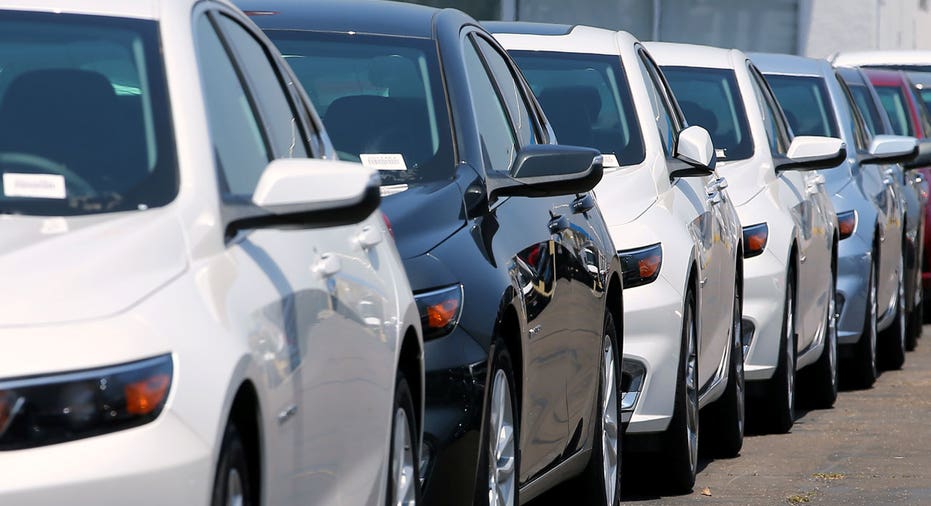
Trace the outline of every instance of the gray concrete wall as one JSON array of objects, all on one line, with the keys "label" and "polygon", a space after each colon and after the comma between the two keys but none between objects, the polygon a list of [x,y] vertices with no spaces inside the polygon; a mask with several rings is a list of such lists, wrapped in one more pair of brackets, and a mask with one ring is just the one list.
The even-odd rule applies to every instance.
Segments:
[{"label": "gray concrete wall", "polygon": [[807,56],[824,57],[838,51],[847,50],[890,49],[931,49],[931,15],[920,0],[800,0],[799,52]]}]

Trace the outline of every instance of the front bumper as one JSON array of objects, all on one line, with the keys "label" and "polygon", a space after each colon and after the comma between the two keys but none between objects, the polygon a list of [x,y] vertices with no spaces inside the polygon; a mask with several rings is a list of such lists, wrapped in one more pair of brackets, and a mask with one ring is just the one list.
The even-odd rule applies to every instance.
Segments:
[{"label": "front bumper", "polygon": [[837,328],[838,344],[851,344],[857,342],[862,333],[866,308],[869,275],[871,267],[872,258],[870,245],[856,234],[839,242],[838,254],[837,309],[840,316],[837,322]]},{"label": "front bumper", "polygon": [[760,381],[770,379],[775,371],[779,357],[779,346],[783,324],[784,305],[786,289],[786,267],[771,251],[767,250],[758,256],[746,259],[744,263],[744,296],[743,319],[750,322],[754,335],[748,336],[751,340],[745,356],[745,381]]}]

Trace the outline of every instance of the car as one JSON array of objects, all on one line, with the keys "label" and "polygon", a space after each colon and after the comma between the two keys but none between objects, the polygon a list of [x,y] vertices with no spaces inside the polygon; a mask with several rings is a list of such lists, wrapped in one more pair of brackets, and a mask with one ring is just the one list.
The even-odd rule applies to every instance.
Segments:
[{"label": "car", "polygon": [[916,144],[914,137],[872,136],[867,130],[858,110],[828,61],[799,56],[750,53],[750,57],[761,70],[775,93],[795,134],[836,136],[844,140],[850,151],[846,162],[834,169],[822,171],[836,210],[841,230],[838,257],[838,341],[850,353],[851,375],[859,386],[868,387],[875,381],[877,359],[889,365],[904,360],[906,325],[910,308],[906,303],[906,229],[905,187],[898,182],[903,172],[896,162],[912,157]]},{"label": "car", "polygon": [[743,227],[744,244],[743,337],[749,413],[762,429],[786,433],[794,424],[797,372],[810,365],[811,386],[809,392],[813,404],[830,407],[837,395],[836,341],[834,316],[838,233],[835,212],[823,185],[823,176],[813,171],[837,166],[846,156],[844,141],[831,137],[805,136],[794,137],[765,79],[741,51],[683,44],[650,42],[645,44],[661,67],[689,123],[703,126],[712,134],[719,162],[716,170],[729,181],[728,189]]},{"label": "car", "polygon": [[239,3],[278,46],[315,102],[341,159],[357,159],[382,169],[383,209],[391,223],[421,312],[425,334],[426,396],[423,462],[423,501],[427,504],[516,504],[530,500],[559,483],[578,476],[592,504],[616,504],[620,489],[622,313],[622,271],[619,258],[591,190],[603,176],[602,156],[596,149],[557,144],[551,126],[515,64],[490,34],[461,11],[392,2],[250,0]]},{"label": "car", "polygon": [[414,504],[423,392],[421,320],[398,252],[380,212],[377,174],[369,167],[337,161],[314,110],[274,47],[244,14],[224,0],[101,2],[89,0],[0,1],[3,65],[0,77],[0,159],[3,167],[1,207],[7,232],[0,270],[10,290],[0,315],[0,372],[0,503],[53,506],[65,500],[79,504],[182,505],[387,503]]},{"label": "car", "polygon": [[688,126],[662,74],[641,43],[629,33],[582,26],[498,22],[485,24],[512,55],[544,109],[560,141],[595,147],[612,160],[595,192],[624,268],[624,377],[625,467],[631,469],[651,460],[633,456],[652,448],[662,468],[664,489],[683,493],[693,488],[697,470],[699,442],[714,454],[735,458],[742,447],[744,420],[743,351],[741,338],[742,231],[723,179],[714,174],[715,150],[708,132],[699,126]]},{"label": "car", "polygon": [[871,50],[867,51],[843,51],[835,53],[828,58],[835,66],[844,67],[860,67],[881,68],[923,72],[931,72],[931,51],[923,50]]}]

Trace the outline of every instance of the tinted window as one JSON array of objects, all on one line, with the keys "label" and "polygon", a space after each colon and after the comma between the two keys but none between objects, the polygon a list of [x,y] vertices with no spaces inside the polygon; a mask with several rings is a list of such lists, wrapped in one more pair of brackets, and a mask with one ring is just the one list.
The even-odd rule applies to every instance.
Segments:
[{"label": "tinted window", "polygon": [[278,72],[265,49],[249,32],[236,22],[222,15],[220,21],[223,30],[234,50],[248,83],[270,136],[270,141],[278,157],[307,157],[307,152],[304,145],[304,136]]},{"label": "tinted window", "polygon": [[619,58],[614,56],[552,52],[521,51],[511,53],[540,103],[555,132],[558,141],[565,144],[594,147],[605,154],[614,154],[621,166],[641,163],[645,157],[643,141],[627,81],[621,68]]},{"label": "tinted window", "polygon": [[823,80],[818,77],[778,75],[767,75],[766,78],[776,96],[795,135],[802,135],[838,137],[838,129],[833,109]]},{"label": "tinted window", "polygon": [[[382,184],[411,184],[452,178],[455,168],[449,118],[434,42],[424,39],[354,34],[337,34],[307,31],[270,30],[266,33],[275,43],[296,74],[321,116],[330,138],[341,159],[366,163],[381,168]],[[387,160],[388,165],[373,165]],[[386,158],[373,155],[393,155]]]},{"label": "tinted window", "polygon": [[157,23],[148,21],[62,14],[0,13],[0,168],[1,172],[0,213],[43,215],[78,215],[143,209],[164,205],[173,199],[178,189],[177,168]]},{"label": "tinted window", "polygon": [[234,67],[216,32],[205,15],[198,20],[197,32],[198,46],[198,60],[200,64],[212,141],[221,174],[221,184],[225,193],[250,197],[270,159],[263,132]]},{"label": "tinted window", "polygon": [[892,125],[893,131],[899,135],[915,136],[915,133],[908,115],[907,104],[901,87],[897,86],[874,86],[879,97],[883,107],[886,111]]},{"label": "tinted window", "polygon": [[870,92],[869,88],[864,85],[852,84],[848,83],[847,87],[870,132],[877,134],[887,134],[885,127],[882,121],[881,113],[874,100]]},{"label": "tinted window", "polygon": [[638,60],[641,71],[645,77],[645,82],[656,122],[657,128],[667,156],[671,156],[674,143],[675,128],[672,118],[672,114],[665,100],[665,96],[663,92],[663,84],[661,80],[658,76],[658,72],[648,60],[640,53]]},{"label": "tinted window", "polygon": [[688,122],[705,128],[710,133],[720,159],[725,160],[735,160],[751,158],[753,154],[753,145],[746,115],[733,69],[711,69],[691,67],[663,67],[663,72]]},{"label": "tinted window", "polygon": [[482,52],[488,66],[491,70],[508,110],[511,119],[518,136],[519,143],[523,146],[535,142],[534,127],[521,88],[512,73],[509,66],[500,53],[481,37],[475,37],[475,42]]},{"label": "tinted window", "polygon": [[870,135],[865,122],[856,105],[852,95],[845,83],[840,82],[846,106],[848,107],[851,126],[855,136],[856,147],[858,151],[866,151],[868,147]]},{"label": "tinted window", "polygon": [[923,101],[920,97],[916,89],[911,85],[907,88],[918,114],[919,121],[923,134],[923,138],[927,138],[931,137],[931,115],[925,107]]},{"label": "tinted window", "polygon": [[751,65],[749,68],[751,78],[751,82],[759,104],[761,108],[761,113],[772,153],[786,154],[788,141],[783,138],[783,128],[780,127],[780,111],[773,98],[768,92],[765,80]]},{"label": "tinted window", "polygon": [[472,105],[476,118],[486,166],[498,171],[508,171],[516,156],[517,146],[515,135],[509,122],[503,106],[481,59],[472,43],[466,42],[464,49],[464,55],[472,98]]}]

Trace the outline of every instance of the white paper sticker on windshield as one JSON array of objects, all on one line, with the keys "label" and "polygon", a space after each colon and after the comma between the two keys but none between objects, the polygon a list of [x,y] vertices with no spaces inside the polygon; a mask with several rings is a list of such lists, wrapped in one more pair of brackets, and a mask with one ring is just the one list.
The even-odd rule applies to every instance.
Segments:
[{"label": "white paper sticker on windshield", "polygon": [[603,167],[619,167],[619,163],[615,154],[602,154],[602,163]]},{"label": "white paper sticker on windshield", "polygon": [[10,197],[42,198],[51,199],[66,199],[66,195],[65,176],[53,174],[3,173],[3,191],[5,196]]},{"label": "white paper sticker on windshield", "polygon": [[716,149],[716,157],[721,159],[726,158],[726,149]]},{"label": "white paper sticker on windshield", "polygon": [[402,154],[359,154],[360,160],[363,165],[372,169],[390,171],[406,171],[407,168]]}]

